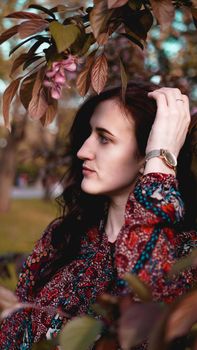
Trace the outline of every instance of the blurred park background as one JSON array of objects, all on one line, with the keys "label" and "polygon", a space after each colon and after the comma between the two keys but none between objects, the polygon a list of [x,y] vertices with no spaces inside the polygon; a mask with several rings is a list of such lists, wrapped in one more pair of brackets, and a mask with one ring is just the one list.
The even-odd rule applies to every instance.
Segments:
[{"label": "blurred park background", "polygon": [[[75,87],[76,73],[70,73],[69,77],[71,88],[64,91],[60,101],[57,115],[53,123],[44,128],[39,121],[32,121],[26,114],[25,110],[16,98],[11,109],[13,119],[11,133],[4,127],[3,119],[0,113],[0,257],[11,261],[20,262],[21,254],[30,252],[35,241],[49,222],[59,215],[59,211],[56,198],[61,193],[63,186],[63,176],[69,163],[68,144],[67,135],[77,108],[84,101],[78,94]],[[109,65],[109,75],[108,86],[120,82],[118,60],[121,55],[129,78],[137,78],[142,76],[155,82],[178,87],[185,93],[189,95],[192,113],[197,112],[197,38],[196,29],[188,12],[184,10],[177,9],[173,24],[170,29],[162,33],[158,26],[154,26],[148,35],[147,45],[144,51],[123,37],[114,39],[108,43],[107,54]],[[0,96],[10,82],[9,74],[11,63],[15,57],[9,58],[9,52],[16,43],[16,39],[12,39],[0,45]],[[4,19],[4,16],[12,12],[26,9],[32,2],[24,0],[1,1],[0,16],[0,33],[9,28],[14,22],[9,19]],[[13,264],[10,264],[9,270],[1,270],[1,275],[5,277],[11,274],[13,279],[3,279],[4,285],[14,288],[16,279]],[[40,0],[36,2],[46,7],[56,6],[60,1]],[[83,5],[88,1],[81,1]],[[69,0],[63,2],[69,4]]]}]

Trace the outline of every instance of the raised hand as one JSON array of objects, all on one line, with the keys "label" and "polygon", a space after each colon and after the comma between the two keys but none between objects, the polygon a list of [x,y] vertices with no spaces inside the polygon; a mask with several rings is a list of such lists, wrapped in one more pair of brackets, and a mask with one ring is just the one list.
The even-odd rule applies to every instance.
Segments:
[{"label": "raised hand", "polygon": [[149,93],[148,96],[155,99],[157,104],[157,112],[156,116],[155,121],[152,127],[147,144],[146,153],[154,149],[158,149],[162,148],[167,149],[175,154],[176,158],[178,155],[180,150],[184,143],[190,122],[191,118],[190,115],[189,104],[189,100],[187,96],[182,94],[180,90],[175,88],[164,87],[153,91]]},{"label": "raised hand", "polygon": [[[182,146],[183,146],[191,119],[190,115],[189,104],[189,100],[187,96],[181,93],[180,89],[164,87],[153,91],[149,93],[148,96],[155,99],[157,104],[157,112],[156,117],[151,130],[148,140],[146,150],[146,154],[153,150],[166,149],[171,152],[177,157]],[[174,173],[174,171],[166,166],[161,159],[157,158],[152,158],[146,164],[144,173],[155,172]]]}]

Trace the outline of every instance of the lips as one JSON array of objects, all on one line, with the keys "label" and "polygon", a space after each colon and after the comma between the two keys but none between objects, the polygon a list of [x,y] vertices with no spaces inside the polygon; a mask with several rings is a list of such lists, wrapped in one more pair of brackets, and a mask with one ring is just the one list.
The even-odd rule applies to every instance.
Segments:
[{"label": "lips", "polygon": [[83,170],[86,171],[95,172],[95,171],[85,166],[83,166]]},{"label": "lips", "polygon": [[83,166],[82,171],[83,175],[87,175],[95,173],[95,171],[85,166]]}]

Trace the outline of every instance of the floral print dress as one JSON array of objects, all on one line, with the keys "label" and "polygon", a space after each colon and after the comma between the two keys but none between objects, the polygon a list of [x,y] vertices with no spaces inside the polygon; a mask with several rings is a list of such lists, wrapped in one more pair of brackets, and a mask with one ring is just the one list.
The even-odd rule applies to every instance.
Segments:
[{"label": "floral print dress", "polygon": [[121,295],[127,293],[127,287],[123,277],[126,272],[131,272],[136,274],[152,288],[154,300],[170,303],[178,296],[187,291],[196,280],[197,275],[195,270],[190,269],[181,273],[173,282],[165,278],[171,267],[177,259],[189,253],[197,244],[197,232],[193,231],[187,232],[177,232],[176,227],[183,219],[184,213],[183,204],[179,194],[177,181],[174,176],[160,173],[151,173],[141,177],[137,183],[133,192],[129,195],[125,210],[125,221],[113,246],[109,243],[105,232],[98,227],[91,228],[82,238],[80,252],[76,259],[60,269],[40,291],[34,298],[33,293],[34,284],[39,274],[55,256],[56,252],[51,243],[51,234],[61,219],[57,219],[48,226],[25,263],[21,272],[16,292],[20,301],[34,303],[39,307],[35,309],[24,309],[16,312],[2,322],[0,328],[0,350],[30,350],[33,343],[45,338],[55,337],[67,320],[77,315],[91,314],[91,305],[99,295],[105,292],[115,295]]}]

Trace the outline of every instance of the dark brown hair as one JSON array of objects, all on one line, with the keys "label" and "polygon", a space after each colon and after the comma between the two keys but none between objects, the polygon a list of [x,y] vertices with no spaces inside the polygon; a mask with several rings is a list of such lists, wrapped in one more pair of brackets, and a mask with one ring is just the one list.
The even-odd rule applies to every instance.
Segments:
[{"label": "dark brown hair", "polygon": [[[116,99],[126,111],[133,118],[135,125],[135,133],[140,155],[144,156],[147,142],[150,131],[156,115],[157,108],[155,100],[148,97],[147,93],[154,90],[159,87],[149,82],[141,81],[132,81],[128,84],[125,96],[125,100],[123,102],[121,87],[116,87],[105,91],[100,94],[91,97],[79,108],[70,131],[70,151],[71,161],[69,169],[67,173],[67,184],[61,197],[61,203],[63,203],[62,223],[54,230],[52,237],[52,244],[57,251],[56,261],[53,261],[47,270],[45,270],[36,283],[36,289],[42,287],[57,270],[75,258],[79,252],[81,236],[86,234],[87,230],[92,227],[98,225],[104,213],[105,205],[108,199],[104,196],[100,195],[95,196],[85,193],[81,190],[82,172],[82,162],[76,155],[78,151],[91,132],[90,127],[90,119],[96,107],[103,101],[110,99]],[[189,137],[185,143],[179,155],[177,176],[180,184],[180,188],[186,207],[185,223],[185,228],[191,228],[195,220],[195,203],[194,192],[192,188],[194,184],[194,180],[190,171],[191,155],[189,151]]]}]

